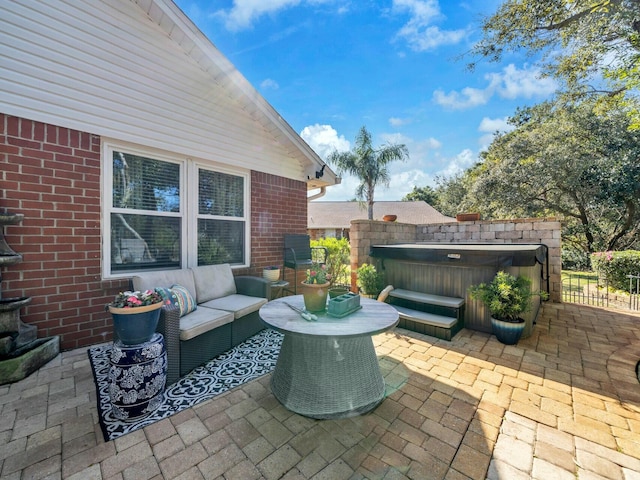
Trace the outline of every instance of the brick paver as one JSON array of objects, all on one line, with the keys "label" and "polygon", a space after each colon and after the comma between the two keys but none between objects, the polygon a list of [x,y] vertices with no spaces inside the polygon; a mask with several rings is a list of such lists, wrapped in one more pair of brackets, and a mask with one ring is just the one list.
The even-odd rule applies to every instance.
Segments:
[{"label": "brick paver", "polygon": [[99,428],[94,386],[85,349],[65,352],[25,380],[0,387],[0,478],[140,479],[342,479],[549,479],[595,478],[640,480],[640,387],[634,370],[640,358],[640,316],[602,309],[546,303],[531,336],[515,346],[504,346],[490,335],[463,329],[451,343],[400,329],[373,338],[387,384],[387,399],[371,413],[349,419],[318,421],[296,415],[283,408],[270,392],[268,375],[204,403],[111,442],[104,442]]}]

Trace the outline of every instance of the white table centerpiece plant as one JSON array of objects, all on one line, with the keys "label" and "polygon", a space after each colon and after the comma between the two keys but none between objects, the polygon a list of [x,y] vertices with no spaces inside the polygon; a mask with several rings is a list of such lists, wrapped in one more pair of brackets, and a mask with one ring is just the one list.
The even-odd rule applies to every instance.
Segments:
[{"label": "white table centerpiece plant", "polygon": [[329,274],[325,264],[313,263],[311,268],[307,269],[305,280],[301,283],[305,306],[306,310],[310,312],[322,312],[326,309],[326,305],[328,290],[330,284],[331,274]]}]

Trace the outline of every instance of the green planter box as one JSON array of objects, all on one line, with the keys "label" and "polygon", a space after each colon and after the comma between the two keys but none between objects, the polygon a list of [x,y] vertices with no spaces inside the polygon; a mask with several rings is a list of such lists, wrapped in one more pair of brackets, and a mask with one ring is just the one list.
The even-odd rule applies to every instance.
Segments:
[{"label": "green planter box", "polygon": [[345,316],[359,309],[360,307],[360,295],[350,292],[349,293],[338,296],[329,300],[327,309],[327,313],[335,317],[340,317]]}]

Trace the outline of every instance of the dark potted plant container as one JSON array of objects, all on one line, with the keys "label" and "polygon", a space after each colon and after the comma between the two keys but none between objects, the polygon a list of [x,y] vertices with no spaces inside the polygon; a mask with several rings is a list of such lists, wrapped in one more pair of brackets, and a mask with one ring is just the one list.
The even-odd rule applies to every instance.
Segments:
[{"label": "dark potted plant container", "polygon": [[334,298],[343,295],[347,294],[349,291],[349,287],[344,285],[334,285],[329,288],[328,292],[330,298]]},{"label": "dark potted plant container", "polygon": [[518,342],[525,327],[525,321],[521,315],[532,308],[532,297],[539,295],[546,299],[546,292],[531,292],[531,279],[523,276],[515,276],[500,270],[490,283],[482,283],[468,288],[471,298],[481,300],[489,310],[491,317],[492,330],[500,342],[511,346]]}]

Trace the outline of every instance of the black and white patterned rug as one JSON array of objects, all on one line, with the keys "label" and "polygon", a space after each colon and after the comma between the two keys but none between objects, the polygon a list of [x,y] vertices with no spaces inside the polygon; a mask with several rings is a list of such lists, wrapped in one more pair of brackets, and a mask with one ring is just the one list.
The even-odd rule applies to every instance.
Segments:
[{"label": "black and white patterned rug", "polygon": [[97,389],[97,404],[100,422],[105,441],[109,441],[163,419],[272,371],[275,367],[283,337],[280,333],[268,329],[263,331],[206,364],[197,368],[165,390],[163,401],[159,408],[145,417],[133,420],[119,420],[112,413],[108,377],[110,366],[109,356],[111,345],[107,344],[89,348],[88,353]]}]

